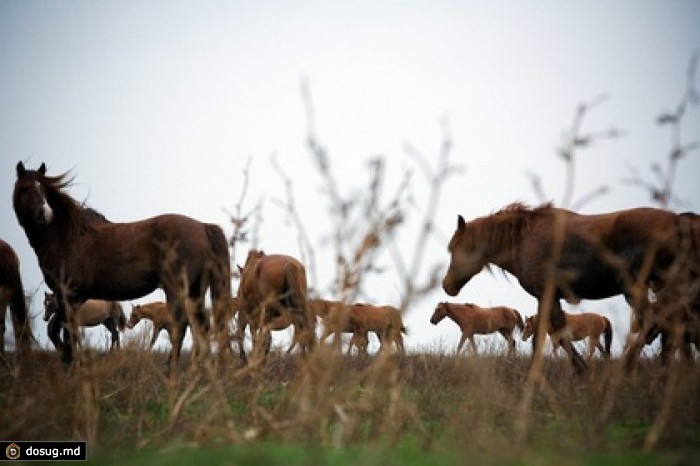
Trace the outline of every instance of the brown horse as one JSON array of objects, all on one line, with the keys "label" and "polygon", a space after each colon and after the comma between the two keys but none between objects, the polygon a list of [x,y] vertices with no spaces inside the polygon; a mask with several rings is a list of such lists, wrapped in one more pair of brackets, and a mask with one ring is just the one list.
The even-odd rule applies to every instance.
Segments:
[{"label": "brown horse", "polygon": [[161,330],[165,329],[171,342],[176,330],[176,323],[171,314],[166,302],[159,301],[137,305],[133,305],[130,317],[126,327],[132,329],[144,318],[152,321],[153,327],[152,335],[149,346],[153,347]]},{"label": "brown horse", "polygon": [[[78,326],[87,327],[92,327],[100,325],[104,325],[110,333],[111,337],[111,350],[115,347],[120,347],[119,332],[124,330],[126,322],[126,318],[120,303],[113,301],[109,301],[89,299],[74,311],[74,316],[75,322]],[[51,317],[57,312],[59,305],[54,293],[45,293],[44,306],[45,310],[44,315],[44,321],[48,322]],[[57,342],[52,340],[55,346]]]},{"label": "brown horse", "polygon": [[290,354],[296,346],[303,347],[303,333],[292,311],[286,308],[282,308],[279,315],[271,318],[267,323],[261,323],[260,321],[250,322],[247,314],[240,312],[240,308],[238,304],[238,298],[233,298],[233,303],[234,313],[237,317],[238,331],[244,333],[246,328],[250,327],[253,334],[253,341],[260,341],[259,338],[263,338],[262,342],[264,346],[265,353],[270,351],[272,341],[270,331],[281,331],[293,326],[293,336],[290,344],[285,353]]},{"label": "brown horse", "polygon": [[[526,291],[539,300],[538,313],[548,316],[552,329],[558,330],[565,326],[565,319],[559,300],[601,299],[623,293],[638,315],[643,316],[648,312],[647,290],[654,284],[659,290],[674,289],[685,280],[673,280],[679,276],[675,272],[689,256],[687,228],[683,228],[681,217],[671,212],[650,208],[640,208],[598,215],[582,215],[547,204],[531,209],[517,202],[489,216],[466,222],[462,216],[458,216],[457,228],[447,247],[451,257],[450,266],[443,280],[443,290],[454,297],[470,279],[489,264],[494,264],[515,276]],[[585,369],[587,365],[564,334],[561,342],[579,373]]]},{"label": "brown horse", "polygon": [[368,332],[375,332],[380,342],[380,350],[386,348],[384,343],[393,344],[400,353],[405,353],[403,334],[407,334],[407,330],[403,322],[400,310],[392,306],[378,306],[362,303],[347,305],[340,301],[310,300],[310,308],[322,319],[324,326],[324,332],[319,340],[324,341],[333,333],[352,333],[352,337],[349,343],[348,350],[348,355],[354,346],[358,347],[358,352],[366,354],[368,345]]},{"label": "brown horse", "polygon": [[[89,298],[120,301],[139,298],[160,287],[164,290],[170,310],[177,323],[168,368],[173,369],[177,364],[186,327],[191,319],[206,331],[207,319],[204,310],[204,293],[210,289],[214,309],[213,313],[219,338],[227,339],[228,309],[226,305],[230,298],[230,268],[228,246],[224,233],[219,226],[203,223],[181,215],[168,214],[130,223],[110,223],[85,208],[63,191],[71,183],[66,174],[48,177],[44,163],[36,170],[27,170],[21,161],[16,166],[17,177],[13,194],[13,206],[18,220],[36,254],[47,285],[57,296],[56,328],[66,327],[60,357],[66,363],[71,363],[75,337],[73,333],[73,311]],[[190,320],[184,306],[188,299],[196,303],[194,315]]]},{"label": "brown horse", "polygon": [[[681,350],[681,355],[688,360],[693,360],[692,348],[693,344],[700,351],[700,215],[689,212],[680,214],[682,219],[687,222],[682,225],[690,231],[692,240],[690,246],[695,253],[694,269],[690,270],[690,278],[691,286],[686,300],[674,299],[673,306],[666,306],[664,311],[653,316],[653,324],[645,336],[645,344],[651,344],[659,335],[661,342],[661,356],[662,362],[666,363],[676,350]],[[683,330],[682,335],[678,335],[680,341],[674,342],[674,333],[673,329],[680,326]],[[631,332],[640,332],[641,323],[635,319],[632,323]],[[659,292],[654,287],[653,292]]]},{"label": "brown horse", "polygon": [[[613,335],[612,327],[609,319],[596,313],[589,312],[585,313],[575,314],[564,312],[566,322],[564,327],[556,331],[552,329],[551,325],[547,325],[547,332],[552,342],[554,354],[559,349],[560,333],[566,332],[572,341],[578,341],[587,339],[588,349],[588,359],[592,358],[596,347],[604,357],[609,358]],[[525,328],[522,335],[522,340],[525,341],[536,333],[538,322],[538,315],[525,318]],[[604,336],[604,344],[601,344],[600,337]]]},{"label": "brown horse", "polygon": [[458,354],[468,338],[474,354],[478,354],[474,338],[474,334],[489,334],[498,332],[508,341],[509,354],[514,354],[516,347],[516,343],[513,334],[516,327],[522,330],[524,325],[520,313],[515,309],[503,306],[485,308],[469,303],[462,304],[442,302],[437,304],[430,321],[433,325],[437,325],[443,318],[449,317],[460,327],[462,334],[457,347]]},{"label": "brown horse", "polygon": [[10,308],[15,336],[16,347],[22,354],[30,350],[32,335],[29,316],[19,269],[19,260],[13,248],[7,243],[0,239],[0,354],[4,355],[5,351],[4,336],[7,307]]},{"label": "brown horse", "polygon": [[302,350],[304,354],[313,347],[315,340],[315,317],[307,305],[307,282],[305,268],[299,261],[290,256],[278,254],[267,255],[263,251],[251,250],[241,271],[241,279],[235,304],[238,314],[238,327],[236,335],[242,360],[247,360],[243,347],[243,342],[245,327],[250,325],[254,341],[254,352],[259,340],[265,349],[269,349],[270,341],[268,324],[286,310],[290,311],[299,332]]}]

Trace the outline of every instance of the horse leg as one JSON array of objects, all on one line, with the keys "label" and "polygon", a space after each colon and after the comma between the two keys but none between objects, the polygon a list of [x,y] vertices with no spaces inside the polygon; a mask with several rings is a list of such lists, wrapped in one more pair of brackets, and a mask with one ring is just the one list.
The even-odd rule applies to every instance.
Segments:
[{"label": "horse leg", "polygon": [[510,333],[506,330],[504,329],[499,331],[500,334],[506,339],[508,347],[508,356],[512,356],[515,352],[516,346],[515,340],[512,335],[512,329]]},{"label": "horse leg", "polygon": [[299,336],[300,329],[295,325],[293,325],[293,335],[291,343],[287,350],[286,350],[285,354],[289,355],[292,351],[297,345],[300,345],[299,340]]},{"label": "horse leg", "polygon": [[461,351],[463,346],[465,343],[468,335],[464,332],[463,332],[461,336],[460,340],[457,347],[456,354],[460,354]]},{"label": "horse leg", "polygon": [[[597,348],[602,356],[605,356],[606,352],[604,347],[600,340],[601,335],[596,336],[598,337],[593,338],[593,342],[592,340],[591,343],[595,342],[595,348]],[[589,360],[593,355],[595,350],[591,350],[589,356]]]},{"label": "horse leg", "polygon": [[119,342],[119,335],[114,321],[110,317],[103,322],[103,324],[107,329],[110,333],[111,337],[111,342],[110,351],[114,350],[115,344],[118,348],[120,347]]},{"label": "horse leg", "polygon": [[172,346],[168,362],[168,369],[171,375],[176,373],[180,357],[183,340],[186,332],[187,325],[187,321],[183,320],[173,327],[171,335],[171,346]]},{"label": "horse leg", "polygon": [[469,338],[470,345],[473,351],[474,355],[478,356],[478,350],[473,335],[470,335]]},{"label": "horse leg", "polygon": [[150,342],[150,348],[154,348],[152,347],[155,345],[158,335],[159,334],[161,329],[156,327],[155,324],[152,330],[152,334]]},{"label": "horse leg", "polygon": [[398,350],[401,354],[405,354],[405,350],[404,346],[403,337],[401,333],[401,329],[396,332],[395,343]]},{"label": "horse leg", "polygon": [[557,337],[559,345],[563,346],[563,347],[569,356],[576,371],[580,374],[584,372],[587,368],[587,364],[577,351],[572,342],[568,332],[558,332],[566,327],[566,319],[560,304],[557,300],[556,302],[552,303],[550,318],[550,323],[554,332],[560,333]]},{"label": "horse leg", "polygon": [[233,338],[238,346],[239,350],[239,357],[243,365],[247,364],[248,360],[244,347],[245,334],[245,330],[248,325],[247,315],[243,309],[239,309],[236,318],[236,330]]}]

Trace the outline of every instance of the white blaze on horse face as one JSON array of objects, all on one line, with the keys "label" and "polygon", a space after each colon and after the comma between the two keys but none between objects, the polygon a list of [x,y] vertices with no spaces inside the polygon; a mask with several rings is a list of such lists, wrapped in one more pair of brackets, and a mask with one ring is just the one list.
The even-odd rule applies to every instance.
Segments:
[{"label": "white blaze on horse face", "polygon": [[37,180],[36,185],[37,189],[41,194],[42,201],[41,212],[40,223],[45,224],[50,223],[53,217],[53,212],[45,197],[42,192],[41,184]]}]

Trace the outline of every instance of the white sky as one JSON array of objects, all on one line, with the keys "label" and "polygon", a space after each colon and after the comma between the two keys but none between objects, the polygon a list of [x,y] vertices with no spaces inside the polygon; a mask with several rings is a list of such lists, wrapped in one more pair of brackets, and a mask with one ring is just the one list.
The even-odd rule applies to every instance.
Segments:
[{"label": "white sky", "polygon": [[[555,151],[577,105],[605,94],[609,98],[586,117],[583,130],[605,130],[613,126],[625,130],[625,138],[601,142],[579,154],[576,198],[604,183],[612,192],[584,206],[583,212],[598,212],[652,204],[646,191],[620,183],[632,166],[651,181],[650,163],[665,163],[670,146],[669,129],[656,126],[657,115],[676,106],[686,86],[686,72],[691,55],[700,48],[700,3],[693,1],[409,1],[297,2],[271,1],[179,2],[175,1],[31,2],[6,0],[0,3],[0,178],[0,235],[19,252],[26,291],[34,294],[32,313],[40,314],[44,288],[35,256],[10,206],[16,163],[21,159],[31,169],[46,161],[51,174],[73,170],[77,182],[70,192],[115,221],[127,221],[174,211],[230,228],[226,210],[232,211],[240,195],[243,168],[253,158],[246,208],[265,199],[259,245],[267,251],[299,255],[294,231],[271,198],[284,198],[284,190],[269,162],[273,153],[292,181],[304,226],[315,244],[319,273],[332,273],[332,250],[319,244],[330,232],[326,201],[319,193],[322,181],[305,146],[306,118],[300,90],[303,79],[308,79],[315,108],[317,133],[329,151],[342,193],[365,188],[365,160],[378,154],[390,165],[386,193],[392,193],[404,168],[414,164],[402,147],[409,142],[434,163],[441,140],[441,121],[446,118],[454,144],[451,160],[467,170],[447,183],[435,219],[445,244],[431,241],[425,265],[448,261],[445,247],[459,212],[467,218],[485,215],[515,200],[539,202],[525,173],[539,173],[548,196],[558,202],[563,192],[564,166]],[[427,322],[436,302],[449,298],[439,289],[431,297],[408,311],[408,348],[455,347],[460,332],[450,321],[434,327]],[[526,316],[535,312],[535,302],[515,282],[483,274],[466,286],[455,300],[518,307]],[[682,160],[675,191],[684,202],[673,206],[680,210],[697,210],[700,203],[700,151]],[[625,304],[615,300],[581,306],[610,316],[619,331],[625,332],[629,314]],[[398,284],[391,275],[376,277],[375,303],[399,303]],[[700,108],[696,107],[683,121],[684,142],[700,140]],[[418,208],[424,205],[420,177],[415,177]],[[35,317],[36,334],[45,338],[45,326]]]}]

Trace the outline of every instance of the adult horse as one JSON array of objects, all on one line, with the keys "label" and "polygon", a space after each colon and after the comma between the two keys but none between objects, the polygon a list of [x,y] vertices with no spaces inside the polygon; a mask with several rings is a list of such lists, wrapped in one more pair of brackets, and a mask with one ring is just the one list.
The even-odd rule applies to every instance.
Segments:
[{"label": "adult horse", "polygon": [[241,359],[247,360],[243,347],[244,332],[246,325],[250,325],[254,341],[254,352],[261,342],[265,349],[269,348],[269,329],[267,325],[286,310],[290,312],[300,334],[302,352],[306,353],[315,344],[315,317],[307,305],[307,294],[308,290],[305,267],[296,259],[287,255],[275,254],[266,255],[263,251],[254,250],[249,251],[245,264],[241,269],[241,278],[235,304],[238,315],[238,328],[236,333]]},{"label": "adult horse", "polygon": [[[493,264],[515,276],[526,291],[539,300],[538,313],[546,317],[555,331],[564,327],[566,321],[559,299],[575,302],[582,299],[600,299],[623,294],[639,316],[644,316],[648,311],[647,292],[653,283],[660,291],[678,284],[673,282],[678,274],[673,273],[687,258],[688,249],[679,215],[667,211],[650,208],[639,208],[597,215],[583,215],[546,204],[533,209],[517,202],[491,215],[466,222],[462,216],[458,216],[457,228],[448,245],[451,258],[449,267],[443,280],[443,288],[448,295],[455,296],[470,279],[488,265]],[[560,338],[576,369],[581,373],[586,367],[586,363],[573,346],[569,338],[564,334]]]},{"label": "adult horse", "polygon": [[[63,191],[72,182],[66,175],[48,176],[43,162],[38,170],[28,170],[21,161],[16,166],[17,177],[13,194],[13,205],[16,216],[37,256],[46,283],[56,295],[59,304],[54,329],[66,325],[68,336],[61,349],[61,357],[65,364],[72,362],[75,340],[73,310],[89,298],[119,301],[138,298],[160,287],[164,290],[170,310],[177,323],[168,368],[173,369],[177,364],[185,331],[190,320],[206,328],[204,293],[210,288],[218,337],[223,340],[227,337],[228,312],[227,304],[230,298],[230,269],[228,245],[222,229],[217,225],[203,223],[182,215],[168,214],[129,223],[113,223],[102,220]],[[185,308],[188,301],[195,303],[194,317],[189,319]]]},{"label": "adult horse", "polygon": [[5,332],[6,313],[9,306],[11,313],[17,350],[22,353],[27,353],[30,349],[32,337],[30,322],[19,267],[19,260],[13,248],[6,242],[0,239],[0,354],[5,354],[4,336]]},{"label": "adult horse", "polygon": [[[92,327],[100,325],[104,325],[110,333],[111,337],[111,342],[110,351],[116,347],[120,347],[119,332],[125,330],[126,318],[121,304],[115,301],[109,301],[90,299],[74,310],[75,314],[74,318],[77,325],[84,327]],[[45,310],[44,315],[44,321],[48,322],[51,317],[57,312],[59,305],[54,293],[45,293],[44,306]]]},{"label": "adult horse", "polygon": [[[588,359],[591,359],[596,349],[606,358],[610,357],[610,353],[613,336],[612,326],[609,320],[604,316],[591,312],[576,314],[564,312],[566,324],[562,329],[555,331],[548,324],[547,332],[552,342],[554,354],[559,348],[559,344],[560,336],[556,333],[567,332],[573,342],[587,339],[588,349]],[[534,335],[538,326],[538,316],[534,315],[526,318],[522,339],[524,341]],[[603,336],[603,343],[601,344],[601,336]]]},{"label": "adult horse", "polygon": [[519,312],[512,308],[504,306],[498,306],[490,308],[484,308],[471,303],[460,304],[454,303],[442,302],[437,304],[430,321],[434,326],[446,317],[450,318],[460,327],[462,334],[457,347],[458,354],[468,338],[474,354],[478,354],[474,338],[474,334],[489,334],[499,332],[507,341],[510,355],[515,352],[516,344],[513,334],[516,327],[523,331],[523,320]]}]

